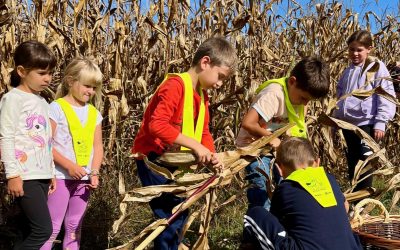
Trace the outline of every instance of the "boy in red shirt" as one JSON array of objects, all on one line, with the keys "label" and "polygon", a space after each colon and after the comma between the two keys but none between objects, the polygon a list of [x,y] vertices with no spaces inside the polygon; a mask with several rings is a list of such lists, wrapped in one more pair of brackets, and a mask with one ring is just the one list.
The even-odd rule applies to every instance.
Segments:
[{"label": "boy in red shirt", "polygon": [[[150,161],[167,151],[175,151],[182,147],[192,150],[198,159],[199,163],[212,165],[216,168],[223,168],[222,164],[213,153],[215,152],[213,139],[209,130],[209,118],[207,89],[218,89],[222,84],[224,80],[228,78],[235,69],[237,61],[236,52],[229,42],[219,36],[208,39],[200,45],[195,54],[190,68],[187,72],[180,74],[168,74],[166,78],[155,93],[146,109],[140,129],[135,139],[132,151],[137,156],[136,161],[139,177],[143,186],[167,184],[171,181],[151,171],[139,155],[146,155]],[[180,233],[187,216],[187,210],[173,222],[154,240],[154,249],[178,249]],[[167,218],[171,216],[173,207],[184,200],[170,193],[164,193],[160,196],[150,201],[150,206],[157,218]]]}]

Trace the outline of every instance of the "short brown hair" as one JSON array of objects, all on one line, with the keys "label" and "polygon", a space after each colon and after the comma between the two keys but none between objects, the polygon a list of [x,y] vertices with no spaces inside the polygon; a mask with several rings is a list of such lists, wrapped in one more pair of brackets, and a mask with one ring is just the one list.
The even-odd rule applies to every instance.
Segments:
[{"label": "short brown hair", "polygon": [[365,30],[359,30],[352,33],[352,35],[348,38],[347,42],[347,46],[348,45],[354,41],[360,43],[367,48],[372,46],[372,38],[371,33]]},{"label": "short brown hair", "polygon": [[292,170],[295,170],[297,166],[306,164],[308,166],[312,166],[315,160],[316,160],[316,156],[311,144],[308,139],[297,137],[289,137],[281,142],[281,143],[277,150],[276,161],[279,165],[282,165]]},{"label": "short brown hair", "polygon": [[316,57],[305,57],[299,62],[295,65],[289,76],[295,76],[297,83],[297,87],[302,90],[307,92],[314,98],[319,98],[324,97],[328,94],[329,90],[330,81],[329,76],[329,68],[323,61]]},{"label": "short brown hair", "polygon": [[232,72],[236,70],[237,60],[236,50],[232,46],[225,38],[221,37],[211,37],[203,42],[196,51],[191,64],[192,67],[197,65],[201,59],[205,56],[209,56],[213,66],[225,66],[229,67]]}]

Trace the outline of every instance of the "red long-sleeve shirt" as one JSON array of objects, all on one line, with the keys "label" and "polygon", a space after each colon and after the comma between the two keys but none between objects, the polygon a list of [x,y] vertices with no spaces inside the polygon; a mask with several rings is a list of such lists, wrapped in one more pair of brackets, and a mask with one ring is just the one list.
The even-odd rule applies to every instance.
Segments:
[{"label": "red long-sleeve shirt", "polygon": [[[182,124],[184,97],[184,83],[180,77],[171,77],[162,84],[151,99],[146,109],[140,129],[134,141],[132,149],[132,153],[141,153],[147,156],[150,152],[154,152],[160,155],[174,147],[174,142],[182,130]],[[209,103],[207,92],[203,90],[204,95],[205,107],[204,129],[203,130],[201,143],[211,151],[215,153],[214,142],[209,130],[209,113],[208,109]],[[197,91],[193,91],[194,104],[194,124],[196,124],[199,111],[201,98]]]}]

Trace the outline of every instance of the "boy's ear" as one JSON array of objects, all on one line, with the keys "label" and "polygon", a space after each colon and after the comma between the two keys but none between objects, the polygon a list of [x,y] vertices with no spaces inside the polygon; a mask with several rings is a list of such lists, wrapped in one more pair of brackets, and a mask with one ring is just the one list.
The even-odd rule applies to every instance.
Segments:
[{"label": "boy's ear", "polygon": [[293,86],[297,85],[296,84],[296,80],[297,80],[295,76],[290,76],[288,79],[288,85]]},{"label": "boy's ear", "polygon": [[207,68],[207,65],[208,67],[211,63],[211,58],[208,56],[203,56],[200,60],[199,62],[200,66],[201,69],[203,70]]},{"label": "boy's ear", "polygon": [[320,158],[318,157],[315,161],[314,159],[313,166],[314,167],[319,167],[320,165]]}]

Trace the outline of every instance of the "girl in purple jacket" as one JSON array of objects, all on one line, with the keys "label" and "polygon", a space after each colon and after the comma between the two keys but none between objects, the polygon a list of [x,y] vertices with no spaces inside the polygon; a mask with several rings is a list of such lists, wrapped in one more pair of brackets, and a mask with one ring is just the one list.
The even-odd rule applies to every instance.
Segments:
[{"label": "girl in purple jacket", "polygon": [[[390,77],[390,75],[384,63],[378,59],[368,56],[372,48],[372,36],[368,31],[360,30],[353,33],[347,40],[348,48],[348,55],[352,65],[345,69],[339,80],[337,87],[337,97],[339,98],[358,89],[369,90],[381,86],[385,91],[394,96],[395,94],[392,82],[384,79]],[[386,125],[394,116],[396,108],[394,104],[383,97],[376,94],[364,99],[361,99],[351,95],[338,102],[338,110],[335,111],[335,116],[340,119],[353,124],[357,126],[366,132],[377,141],[382,140],[384,136]],[[368,156],[372,154],[372,150],[353,132],[349,130],[342,130],[346,141],[349,179],[353,179],[355,167],[359,160],[365,160]],[[369,177],[358,183],[354,190],[355,191],[372,186],[372,176]],[[370,175],[372,170],[361,175],[358,179],[363,179],[365,176]],[[373,75],[371,78],[371,71]]]}]

